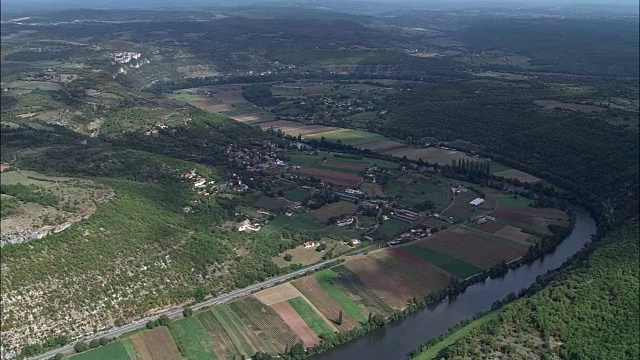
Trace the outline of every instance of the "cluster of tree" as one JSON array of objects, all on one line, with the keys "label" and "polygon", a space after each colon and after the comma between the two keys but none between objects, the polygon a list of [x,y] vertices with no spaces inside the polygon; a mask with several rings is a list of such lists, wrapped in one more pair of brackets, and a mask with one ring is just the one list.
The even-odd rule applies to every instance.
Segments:
[{"label": "cluster of tree", "polygon": [[242,87],[242,96],[247,100],[261,107],[274,106],[281,102],[281,99],[273,96],[271,89],[271,85],[267,84],[257,84],[255,85],[248,85]]},{"label": "cluster of tree", "polygon": [[83,341],[76,342],[74,346],[74,350],[77,354],[78,353],[84,352],[98,347],[106,345],[115,340],[115,338],[110,338],[104,337],[97,339],[93,339],[88,343],[87,343]]},{"label": "cluster of tree", "polygon": [[152,329],[159,326],[167,326],[171,323],[171,319],[166,315],[162,315],[157,319],[155,320],[151,320],[147,322],[146,327],[148,329]]},{"label": "cluster of tree", "polygon": [[17,200],[28,203],[36,203],[45,206],[57,206],[60,200],[53,194],[44,190],[33,184],[27,185],[19,183],[12,185],[4,184],[0,185],[0,193],[12,196]]}]

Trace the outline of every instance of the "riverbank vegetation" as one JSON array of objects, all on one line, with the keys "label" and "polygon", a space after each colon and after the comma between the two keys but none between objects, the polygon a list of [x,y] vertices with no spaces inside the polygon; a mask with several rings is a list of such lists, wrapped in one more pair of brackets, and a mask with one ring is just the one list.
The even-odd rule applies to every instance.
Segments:
[{"label": "riverbank vegetation", "polygon": [[620,359],[634,359],[640,357],[640,343],[639,339],[640,317],[637,311],[637,300],[639,281],[640,251],[638,241],[640,235],[637,217],[576,255],[561,273],[557,271],[544,277],[521,298],[510,303],[503,308],[466,325],[450,334],[440,341],[433,341],[415,350],[410,356],[420,360],[482,358],[503,354],[511,359],[526,359],[533,355],[545,359],[589,359],[593,358]]}]

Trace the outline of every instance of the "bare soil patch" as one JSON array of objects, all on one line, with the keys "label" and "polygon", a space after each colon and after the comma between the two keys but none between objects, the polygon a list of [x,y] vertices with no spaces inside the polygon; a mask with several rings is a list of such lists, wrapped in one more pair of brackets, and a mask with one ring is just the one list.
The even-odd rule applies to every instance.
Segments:
[{"label": "bare soil patch", "polygon": [[266,305],[270,305],[288,300],[299,296],[303,296],[297,288],[293,286],[290,282],[288,282],[258,292],[254,294],[254,297],[264,304]]},{"label": "bare soil patch", "polygon": [[348,187],[355,187],[358,185],[362,178],[357,174],[338,172],[340,171],[327,170],[315,168],[302,168],[297,171],[304,174],[311,175],[325,182],[331,183],[337,185]]},{"label": "bare soil patch", "polygon": [[166,327],[162,326],[140,333],[134,335],[130,338],[136,349],[142,357],[142,360],[181,360],[182,358],[173,339],[168,331]]},{"label": "bare soil patch", "polygon": [[271,305],[271,307],[290,328],[293,332],[303,343],[305,347],[310,347],[319,343],[320,339],[310,327],[306,323],[304,320],[287,301],[283,301]]}]

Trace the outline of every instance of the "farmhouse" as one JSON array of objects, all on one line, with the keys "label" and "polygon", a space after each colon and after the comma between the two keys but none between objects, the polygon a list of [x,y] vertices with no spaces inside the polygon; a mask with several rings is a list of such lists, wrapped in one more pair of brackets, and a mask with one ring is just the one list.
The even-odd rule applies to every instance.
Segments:
[{"label": "farmhouse", "polygon": [[341,227],[345,226],[350,225],[354,222],[354,217],[349,216],[337,221],[337,225]]},{"label": "farmhouse", "polygon": [[477,198],[468,203],[475,207],[476,207],[482,204],[485,200],[481,198]]},{"label": "farmhouse", "polygon": [[316,243],[313,241],[308,241],[303,244],[304,248],[311,248],[316,247]]},{"label": "farmhouse", "polygon": [[260,223],[256,223],[252,224],[250,220],[248,219],[247,219],[237,225],[238,231],[242,232],[246,232],[259,231],[261,228],[259,224]]},{"label": "farmhouse", "polygon": [[195,182],[194,185],[196,187],[204,187],[206,184],[206,180],[205,178],[201,178]]},{"label": "farmhouse", "polygon": [[348,201],[354,203],[358,203],[360,199],[359,198],[348,194],[342,193],[336,193],[340,200]]},{"label": "farmhouse", "polygon": [[351,189],[347,188],[349,189],[345,189],[345,193],[358,195],[362,195],[364,193],[360,190],[356,189]]}]

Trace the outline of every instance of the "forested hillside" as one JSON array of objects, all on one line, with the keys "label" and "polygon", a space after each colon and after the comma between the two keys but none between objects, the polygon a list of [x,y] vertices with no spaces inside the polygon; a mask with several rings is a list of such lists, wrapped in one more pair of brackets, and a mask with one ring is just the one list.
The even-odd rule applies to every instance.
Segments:
[{"label": "forested hillside", "polygon": [[437,359],[466,359],[493,358],[500,355],[510,359],[629,359],[640,358],[640,314],[638,310],[638,299],[640,254],[638,218],[604,237],[591,253],[583,253],[565,271],[548,277],[537,286],[540,290],[531,296],[520,299],[510,304],[497,316],[438,354]]}]

